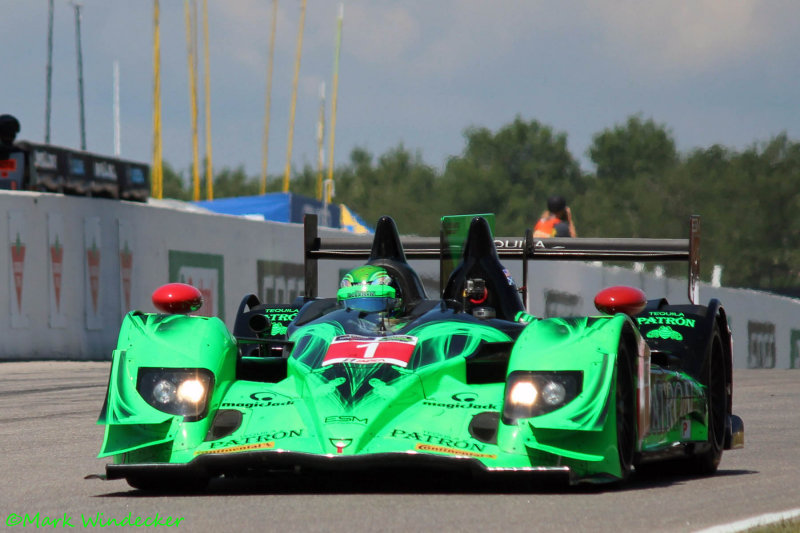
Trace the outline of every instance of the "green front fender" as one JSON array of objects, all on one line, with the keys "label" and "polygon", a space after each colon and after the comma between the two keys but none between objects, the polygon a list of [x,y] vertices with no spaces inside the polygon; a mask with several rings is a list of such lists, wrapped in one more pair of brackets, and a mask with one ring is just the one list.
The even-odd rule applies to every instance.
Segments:
[{"label": "green front fender", "polygon": [[206,369],[214,375],[214,385],[209,402],[209,415],[215,412],[226,390],[234,379],[237,354],[236,343],[220,319],[214,317],[149,314],[133,311],[126,316],[121,327],[117,348],[113,353],[107,396],[98,423],[107,426],[100,458],[173,441],[177,447],[196,445],[202,441],[210,423],[211,415],[194,422],[183,424],[183,417],[160,411],[146,402],[137,390],[139,371],[143,368],[157,368]]},{"label": "green front fender", "polygon": [[598,431],[602,429],[609,410],[607,405],[613,383],[616,358],[622,330],[628,318],[621,314],[613,317],[553,318],[531,323],[521,334],[512,351],[508,373],[518,370],[533,371],[578,371],[582,373],[582,389],[578,397],[565,406],[550,413],[532,418],[530,422],[533,427],[546,429],[585,430]]},{"label": "green front fender", "polygon": [[601,470],[612,472],[616,469],[614,463],[616,458],[614,394],[616,360],[623,329],[629,319],[624,314],[611,317],[563,318],[546,319],[531,323],[522,333],[515,344],[509,363],[508,374],[517,371],[540,371],[545,372],[576,371],[582,373],[582,388],[577,397],[565,406],[546,414],[518,421],[513,427],[501,424],[499,440],[502,446],[518,450],[527,449],[529,453],[557,456],[574,461],[596,463]]}]

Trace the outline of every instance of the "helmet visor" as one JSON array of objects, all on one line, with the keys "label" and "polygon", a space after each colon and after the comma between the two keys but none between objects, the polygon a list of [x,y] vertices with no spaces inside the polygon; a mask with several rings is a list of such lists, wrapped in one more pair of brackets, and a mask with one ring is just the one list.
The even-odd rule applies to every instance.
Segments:
[{"label": "helmet visor", "polygon": [[367,297],[363,298],[353,298],[343,301],[344,307],[351,310],[370,312],[379,312],[391,310],[395,304],[395,300],[392,298],[384,298]]},{"label": "helmet visor", "polygon": [[352,286],[340,288],[337,294],[337,299],[342,302],[347,309],[351,309],[370,312],[375,311],[383,311],[391,309],[396,292],[394,288],[387,285],[372,285],[360,284]]}]

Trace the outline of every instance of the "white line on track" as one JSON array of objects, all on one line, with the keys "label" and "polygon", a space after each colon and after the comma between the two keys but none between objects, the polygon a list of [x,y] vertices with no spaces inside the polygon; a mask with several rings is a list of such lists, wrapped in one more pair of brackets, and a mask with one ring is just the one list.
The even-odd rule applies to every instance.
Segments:
[{"label": "white line on track", "polygon": [[800,516],[800,508],[780,512],[764,514],[724,525],[715,526],[694,532],[697,533],[734,533],[744,531],[753,528],[779,522],[783,520],[789,520],[794,518]]}]

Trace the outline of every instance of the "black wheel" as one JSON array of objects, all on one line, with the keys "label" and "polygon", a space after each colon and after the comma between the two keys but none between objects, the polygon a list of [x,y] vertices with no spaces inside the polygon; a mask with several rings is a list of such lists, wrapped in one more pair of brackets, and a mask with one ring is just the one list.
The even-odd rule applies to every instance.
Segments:
[{"label": "black wheel", "polygon": [[207,487],[209,480],[207,477],[195,476],[176,476],[172,477],[154,476],[143,476],[130,476],[126,478],[127,483],[132,487],[143,491],[161,493],[194,493],[202,491]]},{"label": "black wheel", "polygon": [[636,431],[635,426],[636,413],[635,409],[636,403],[632,358],[623,338],[618,348],[617,363],[616,390],[615,396],[616,404],[616,427],[617,447],[620,465],[621,479],[626,479],[632,473],[635,448]]},{"label": "black wheel", "polygon": [[725,425],[727,414],[727,381],[722,340],[719,330],[719,326],[715,324],[706,365],[703,370],[702,380],[707,389],[708,429],[708,439],[707,446],[703,451],[689,459],[687,465],[692,473],[706,475],[716,472],[722,456],[725,434]]}]

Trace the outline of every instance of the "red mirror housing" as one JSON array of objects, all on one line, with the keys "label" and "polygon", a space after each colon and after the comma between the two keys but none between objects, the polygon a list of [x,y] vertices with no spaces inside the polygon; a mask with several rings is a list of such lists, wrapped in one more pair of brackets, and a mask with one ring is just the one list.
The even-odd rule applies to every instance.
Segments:
[{"label": "red mirror housing", "polygon": [[646,295],[643,291],[637,288],[626,286],[612,286],[604,289],[598,292],[594,300],[595,307],[601,312],[605,314],[612,315],[619,313],[623,313],[631,316],[636,315],[643,311],[647,303]]},{"label": "red mirror housing", "polygon": [[153,292],[152,299],[153,303],[158,310],[170,314],[186,314],[199,310],[203,303],[203,298],[201,292],[196,288],[190,285],[182,283],[170,283],[160,287]]}]

